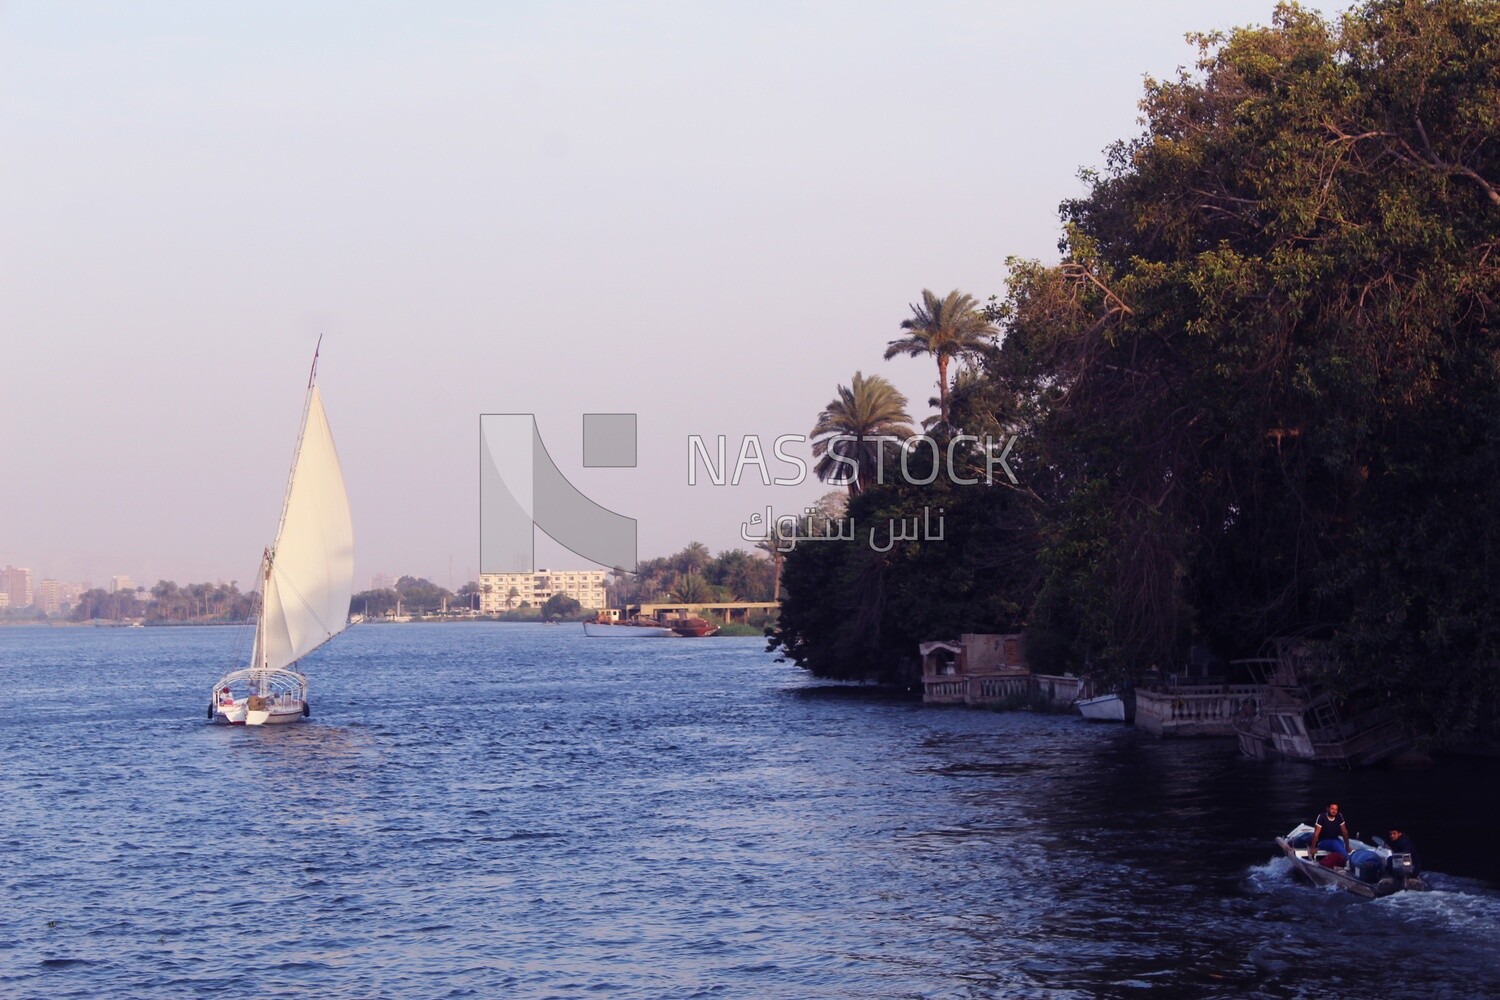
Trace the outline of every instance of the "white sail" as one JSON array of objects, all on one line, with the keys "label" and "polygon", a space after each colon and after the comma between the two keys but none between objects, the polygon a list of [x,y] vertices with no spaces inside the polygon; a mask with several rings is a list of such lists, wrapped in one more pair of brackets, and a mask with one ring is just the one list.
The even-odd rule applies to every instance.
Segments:
[{"label": "white sail", "polygon": [[301,438],[289,483],[277,540],[269,555],[271,567],[264,589],[262,630],[264,650],[257,649],[251,667],[272,670],[286,668],[345,628],[353,589],[353,535],[351,515],[339,460],[316,385],[310,387]]}]

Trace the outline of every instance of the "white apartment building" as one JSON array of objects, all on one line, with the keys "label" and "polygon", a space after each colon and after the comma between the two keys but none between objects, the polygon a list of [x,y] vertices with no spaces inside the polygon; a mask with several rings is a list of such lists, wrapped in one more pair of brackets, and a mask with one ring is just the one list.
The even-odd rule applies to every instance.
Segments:
[{"label": "white apartment building", "polygon": [[[571,597],[588,609],[601,609],[606,607],[605,580],[608,572],[602,569],[588,570],[565,570],[559,571],[542,569],[532,573],[481,574],[479,581],[481,592],[481,612],[495,613],[519,607],[524,601],[537,608],[555,594],[561,593]],[[517,596],[509,597],[512,588],[518,592]]]}]

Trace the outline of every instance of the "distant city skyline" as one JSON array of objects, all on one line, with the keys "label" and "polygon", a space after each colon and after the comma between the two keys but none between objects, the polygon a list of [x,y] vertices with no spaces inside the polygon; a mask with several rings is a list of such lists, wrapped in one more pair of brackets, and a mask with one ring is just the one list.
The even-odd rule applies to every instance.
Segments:
[{"label": "distant city skyline", "polygon": [[[19,1],[0,6],[0,467],[0,557],[60,580],[251,580],[275,529],[314,342],[324,334],[320,382],[352,502],[358,579],[395,568],[452,587],[479,576],[478,414],[532,412],[558,466],[597,501],[638,520],[640,556],[666,555],[697,539],[715,551],[742,546],[740,524],[767,505],[798,511],[827,488],[687,485],[688,437],[802,434],[856,369],[890,378],[920,421],[936,388],[925,362],[881,357],[921,290],[1003,293],[1008,254],[1056,259],[1057,203],[1084,191],[1077,170],[1103,165],[1106,145],[1134,136],[1143,75],[1167,76],[1196,57],[1184,34],[1271,19],[1270,0],[1094,4],[1063,20],[1051,9],[981,3],[808,5],[584,4],[305,5],[55,4]],[[582,469],[579,440],[583,412],[638,413],[639,459],[635,469]],[[539,538],[537,565],[585,565]]]},{"label": "distant city skyline", "polygon": [[82,593],[93,586],[89,581],[65,581],[43,575],[39,577],[30,567],[17,567],[6,563],[0,570],[0,609],[40,609],[44,614],[53,615],[58,614],[64,606],[72,603]]}]

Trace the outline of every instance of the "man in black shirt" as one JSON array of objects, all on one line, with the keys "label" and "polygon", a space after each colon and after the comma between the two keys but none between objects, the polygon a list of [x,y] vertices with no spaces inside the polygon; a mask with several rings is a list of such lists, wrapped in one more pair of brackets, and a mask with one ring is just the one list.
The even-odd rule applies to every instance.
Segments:
[{"label": "man in black shirt", "polygon": [[1316,850],[1324,850],[1338,855],[1346,861],[1350,852],[1348,828],[1337,802],[1329,804],[1326,810],[1315,820],[1312,842],[1309,852],[1309,859],[1315,858]]},{"label": "man in black shirt", "polygon": [[1413,875],[1420,875],[1420,862],[1412,840],[1399,829],[1393,827],[1389,832],[1389,837],[1387,845],[1394,854],[1410,854],[1413,870]]}]

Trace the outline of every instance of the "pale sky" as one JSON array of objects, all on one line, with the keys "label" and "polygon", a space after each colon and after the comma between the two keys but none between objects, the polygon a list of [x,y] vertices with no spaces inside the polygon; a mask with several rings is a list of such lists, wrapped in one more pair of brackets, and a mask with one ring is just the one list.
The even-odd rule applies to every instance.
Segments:
[{"label": "pale sky", "polygon": [[[1058,202],[1081,192],[1077,168],[1102,165],[1104,146],[1135,134],[1142,79],[1193,61],[1184,33],[1270,20],[1271,0],[1117,3],[81,3],[0,1],[0,560],[63,580],[251,579],[277,521],[315,337],[325,334],[319,379],[354,507],[358,590],[377,572],[412,573],[457,586],[478,571],[478,414],[534,411],[557,464],[600,503],[638,519],[642,559],[700,540],[716,551],[740,545],[740,523],[768,503],[792,511],[826,489],[688,486],[688,436],[804,434],[822,407],[857,369],[891,378],[924,417],[936,374],[930,360],[881,359],[922,288],[966,290],[980,300],[1002,291],[1008,254],[1056,259]],[[639,413],[638,469],[580,469],[582,412]],[[553,568],[584,563],[542,543]]]}]

